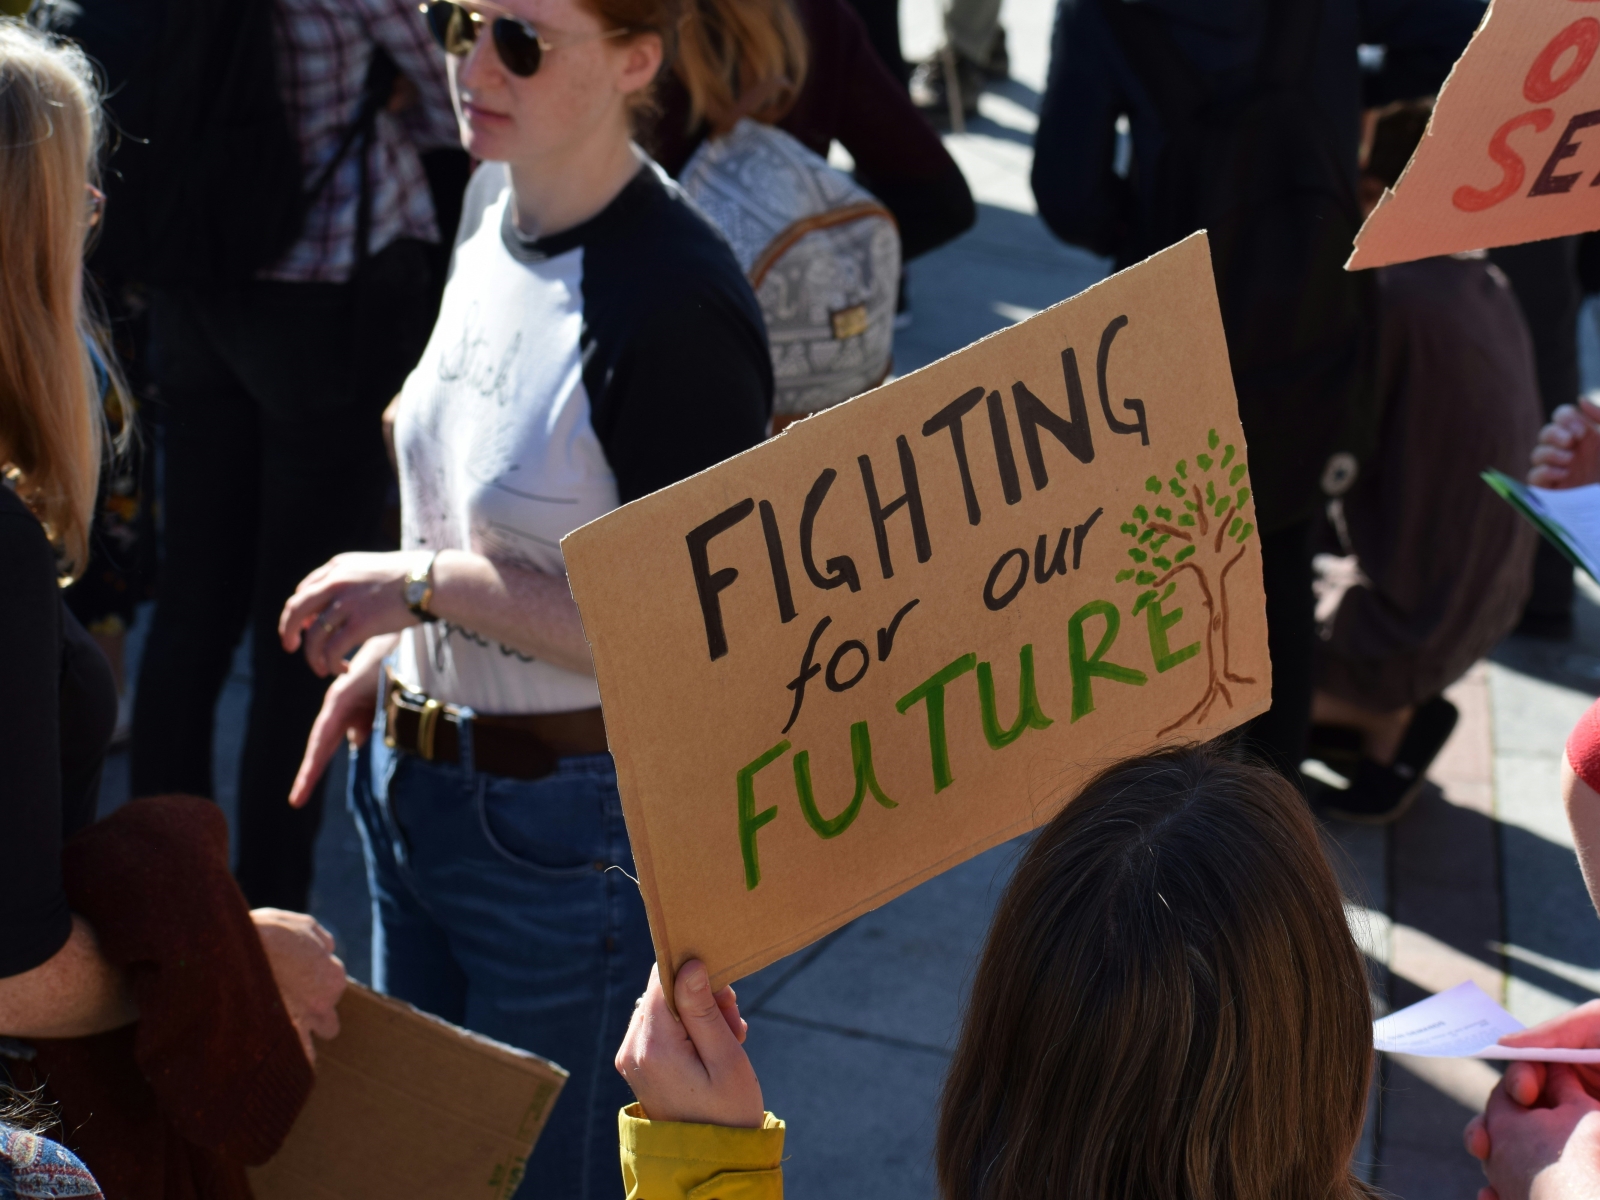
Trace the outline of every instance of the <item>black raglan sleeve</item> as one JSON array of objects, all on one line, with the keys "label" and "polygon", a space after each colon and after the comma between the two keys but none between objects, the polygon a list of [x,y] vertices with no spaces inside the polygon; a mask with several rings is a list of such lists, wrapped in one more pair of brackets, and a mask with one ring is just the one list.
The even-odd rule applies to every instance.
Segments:
[{"label": "black raglan sleeve", "polygon": [[773,397],[772,365],[758,314],[717,291],[690,291],[659,307],[644,320],[619,357],[608,381],[595,428],[617,480],[620,503],[626,503],[705,469],[764,440]]}]

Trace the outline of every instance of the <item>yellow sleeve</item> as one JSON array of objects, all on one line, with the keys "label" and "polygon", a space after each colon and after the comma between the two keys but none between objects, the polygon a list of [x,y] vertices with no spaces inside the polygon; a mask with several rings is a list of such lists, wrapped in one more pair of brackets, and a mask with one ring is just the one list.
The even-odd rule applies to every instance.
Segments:
[{"label": "yellow sleeve", "polygon": [[638,1103],[619,1111],[619,1143],[626,1200],[782,1200],[782,1158],[785,1124],[768,1112],[760,1129],[646,1120]]}]

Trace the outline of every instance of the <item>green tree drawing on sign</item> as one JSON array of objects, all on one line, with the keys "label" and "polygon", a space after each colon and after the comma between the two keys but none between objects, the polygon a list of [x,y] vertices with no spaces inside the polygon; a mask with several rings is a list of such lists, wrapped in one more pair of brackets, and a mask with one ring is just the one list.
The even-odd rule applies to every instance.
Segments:
[{"label": "green tree drawing on sign", "polygon": [[[1226,575],[1244,557],[1247,541],[1255,532],[1247,466],[1232,444],[1222,446],[1214,428],[1207,433],[1208,451],[1177,462],[1169,480],[1152,475],[1144,485],[1151,499],[1134,507],[1131,518],[1119,527],[1131,541],[1126,553],[1133,564],[1115,575],[1118,582],[1133,581],[1140,589],[1130,610],[1133,615],[1145,614],[1156,670],[1163,673],[1203,651],[1207,665],[1207,685],[1193,708],[1160,732],[1164,734],[1191,722],[1202,723],[1218,700],[1234,705],[1228,683],[1249,684],[1256,680],[1233,673],[1229,665],[1229,617]],[[1169,645],[1173,629],[1183,617],[1183,608],[1164,608],[1190,574],[1206,611],[1203,639],[1175,649]]]}]

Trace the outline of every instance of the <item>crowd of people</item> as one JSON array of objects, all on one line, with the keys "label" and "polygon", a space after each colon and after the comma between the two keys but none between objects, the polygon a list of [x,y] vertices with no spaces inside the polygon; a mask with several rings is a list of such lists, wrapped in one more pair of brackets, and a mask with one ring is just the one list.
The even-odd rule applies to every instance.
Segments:
[{"label": "crowd of people", "polygon": [[[456,1024],[558,1061],[571,1072],[517,1194],[648,1199],[781,1196],[784,1124],[765,1110],[733,989],[713,993],[699,962],[659,978],[586,643],[558,548],[569,530],[756,445],[800,413],[773,411],[791,364],[775,355],[761,286],[677,182],[745,122],[773,130],[814,173],[837,142],[896,229],[900,264],[951,241],[975,222],[973,196],[935,126],[959,127],[1009,66],[997,0],[953,0],[942,50],[914,68],[902,58],[893,0],[427,0],[36,0],[0,24],[0,706],[0,1086],[0,1196],[247,1197],[245,1167],[270,1158],[310,1090],[317,1038],[336,1037],[345,973],[330,935],[306,913],[325,791],[349,805],[362,839],[373,909],[372,986]],[[1274,703],[1233,738],[1141,756],[1108,768],[1031,840],[993,918],[940,1104],[936,1163],[945,1198],[1372,1196],[1351,1170],[1372,1073],[1372,1002],[1315,818],[1392,822],[1412,803],[1458,716],[1443,692],[1507,633],[1571,634],[1572,571],[1478,480],[1490,466],[1552,488],[1600,482],[1600,406],[1577,395],[1576,326],[1585,257],[1577,238],[1345,273],[1351,237],[1421,141],[1434,95],[1483,14],[1478,0],[1060,2],[1035,147],[1033,188],[1048,229],[1123,266],[1207,228],[1259,510]],[[1498,1200],[1600,1193],[1600,1074],[1515,1064],[1465,1135]],[[233,862],[212,794],[214,713],[237,646],[249,637],[251,685]],[[1600,710],[1568,743],[1567,803],[1585,877],[1600,905]],[[1600,1046],[1599,1002],[1518,1037],[1529,1046]],[[116,743],[129,746],[133,803],[96,821],[101,766]],[[122,639],[143,602],[155,601],[135,687],[123,678]],[[348,778],[327,776],[348,743]]]}]

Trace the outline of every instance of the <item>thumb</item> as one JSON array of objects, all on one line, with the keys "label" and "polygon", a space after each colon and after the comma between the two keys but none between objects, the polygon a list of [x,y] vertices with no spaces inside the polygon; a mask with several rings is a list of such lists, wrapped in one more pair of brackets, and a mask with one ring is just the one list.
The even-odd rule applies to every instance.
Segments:
[{"label": "thumb", "polygon": [[742,1050],[713,994],[707,969],[699,960],[690,960],[679,969],[674,984],[674,994],[680,1020],[708,1072],[715,1077]]},{"label": "thumb", "polygon": [[1515,1102],[1524,1107],[1532,1107],[1537,1101],[1545,1082],[1545,1064],[1529,1061],[1513,1061],[1508,1066],[1503,1078],[1506,1092]]}]

